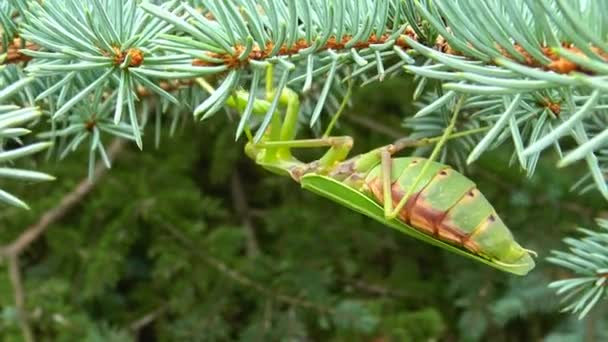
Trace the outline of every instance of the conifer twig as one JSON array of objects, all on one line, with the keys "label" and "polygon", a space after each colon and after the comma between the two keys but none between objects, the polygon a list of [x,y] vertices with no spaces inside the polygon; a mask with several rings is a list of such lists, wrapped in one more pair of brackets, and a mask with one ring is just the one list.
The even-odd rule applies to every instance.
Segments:
[{"label": "conifer twig", "polygon": [[260,252],[259,245],[256,236],[255,229],[249,211],[249,207],[241,179],[237,171],[234,171],[231,181],[231,185],[233,202],[234,207],[237,214],[241,218],[247,241],[247,254],[249,258],[256,257]]},{"label": "conifer twig", "polygon": [[143,328],[151,323],[157,319],[167,311],[167,305],[163,305],[148,313],[142,317],[136,320],[129,325],[129,329],[134,333],[138,332]]},{"label": "conifer twig", "polygon": [[405,298],[415,298],[412,295],[399,290],[385,287],[378,284],[374,284],[368,283],[363,280],[357,280],[355,279],[351,280],[347,279],[346,281],[348,285],[352,286],[354,288],[370,294],[384,297]]},{"label": "conifer twig", "polygon": [[385,135],[391,138],[395,139],[399,139],[405,137],[406,133],[387,125],[383,124],[379,122],[360,115],[344,115],[343,117],[348,120],[360,126],[367,128],[371,130]]},{"label": "conifer twig", "polygon": [[[25,302],[26,296],[21,272],[19,262],[19,258],[22,252],[34,242],[43,235],[50,226],[58,221],[73,209],[76,205],[80,203],[85,196],[92,191],[97,181],[108,171],[104,164],[99,164],[95,170],[93,181],[86,178],[71,192],[65,196],[59,203],[59,205],[49,210],[41,216],[37,223],[29,227],[17,238],[13,242],[6,246],[0,246],[0,257],[6,257],[8,260],[8,268],[10,280],[13,288],[13,293],[15,300],[15,307],[18,313],[21,328],[24,340],[27,342],[31,342],[35,341],[34,337],[25,308]],[[108,150],[108,157],[113,160],[121,150],[124,145],[124,140],[120,139],[115,139]]]},{"label": "conifer twig", "polygon": [[267,287],[262,284],[231,268],[227,264],[220,260],[205,252],[200,248],[194,245],[190,239],[189,239],[176,229],[168,224],[164,224],[163,227],[177,240],[184,245],[188,247],[187,251],[190,251],[206,263],[211,266],[217,271],[232,280],[243,286],[254,290],[270,298],[283,303],[299,307],[313,310],[322,313],[329,313],[333,311],[332,308],[306,300],[291,296],[282,293]]},{"label": "conifer twig", "polygon": [[[74,207],[81,202],[84,197],[92,191],[96,183],[108,170],[103,164],[99,164],[96,168],[94,173],[93,182],[86,178],[81,181],[73,191],[64,196],[57,206],[44,213],[36,223],[29,227],[17,238],[7,246],[0,248],[0,255],[9,256],[19,256],[28,246],[39,238],[48,228],[48,227],[62,218]],[[109,159],[113,159],[122,149],[124,145],[124,140],[120,139],[116,139],[111,144],[108,150]]]},{"label": "conifer twig", "polygon": [[34,336],[29,322],[29,318],[26,312],[25,305],[25,294],[19,262],[19,258],[17,254],[13,254],[8,257],[8,264],[10,280],[13,288],[13,292],[15,303],[15,307],[18,315],[20,327],[22,331],[23,337],[26,342],[34,342]]}]

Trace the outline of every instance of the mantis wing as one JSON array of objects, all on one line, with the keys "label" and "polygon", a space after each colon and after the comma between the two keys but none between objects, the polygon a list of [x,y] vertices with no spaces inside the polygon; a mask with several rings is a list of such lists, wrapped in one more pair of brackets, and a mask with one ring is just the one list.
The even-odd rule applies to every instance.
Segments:
[{"label": "mantis wing", "polygon": [[433,238],[398,220],[389,220],[385,219],[383,208],[374,201],[360,192],[337,181],[329,177],[315,174],[307,174],[300,179],[302,187],[321,196],[325,197],[351,209],[367,216],[383,224],[391,227],[401,232],[423,241],[468,258],[478,261],[505,272],[523,276],[529,272],[534,266],[534,262],[530,258],[530,263],[517,265],[506,265],[498,263],[489,258],[474,254],[468,251]]}]

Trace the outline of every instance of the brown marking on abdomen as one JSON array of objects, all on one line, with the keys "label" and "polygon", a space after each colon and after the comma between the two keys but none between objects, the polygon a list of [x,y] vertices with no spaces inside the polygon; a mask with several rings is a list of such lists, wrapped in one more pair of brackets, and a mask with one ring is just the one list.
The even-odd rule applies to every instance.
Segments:
[{"label": "brown marking on abdomen", "polygon": [[[380,205],[384,205],[384,198],[383,185],[380,177],[377,177],[372,180],[367,182],[367,185],[371,192],[374,198]],[[391,185],[391,195],[393,204],[393,208],[398,204],[401,199],[405,194],[396,182]],[[408,213],[408,207],[411,207],[415,201],[417,194],[412,194],[409,199],[404,208],[397,216],[404,222],[408,224],[409,220],[407,213]]]},{"label": "brown marking on abdomen", "polygon": [[480,249],[476,242],[471,239],[471,235],[468,234],[455,227],[451,227],[443,222],[439,225],[438,229],[441,239],[462,247],[474,253],[479,253]]},{"label": "brown marking on abdomen", "polygon": [[[440,240],[468,250],[474,253],[478,253],[480,249],[475,242],[471,239],[469,235],[463,232],[456,227],[452,227],[443,223],[451,208],[445,211],[436,210],[427,205],[421,194],[424,190],[410,195],[404,208],[399,212],[398,217],[400,221],[411,226],[419,231],[435,237]],[[380,204],[384,206],[384,196],[381,179],[378,177],[366,183],[376,201]],[[394,182],[391,186],[391,191],[393,206],[397,205],[403,197],[405,193],[398,183]],[[463,197],[469,193],[467,191]],[[458,204],[459,200],[452,208]]]},{"label": "brown marking on abdomen", "polygon": [[373,196],[376,200],[376,201],[382,205],[384,204],[384,200],[382,187],[382,183],[380,177],[376,177],[371,181],[366,183],[368,187],[371,191]]},{"label": "brown marking on abdomen", "polygon": [[446,215],[447,212],[438,210],[431,207],[427,204],[423,196],[419,193],[416,201],[408,210],[411,224],[418,227],[422,227],[426,230],[432,231],[433,236],[440,237],[440,224]]},{"label": "brown marking on abdomen", "polygon": [[461,240],[461,245],[466,249],[476,254],[480,254],[481,249],[479,247],[477,243],[471,239],[469,235],[465,235]]},{"label": "brown marking on abdomen", "polygon": [[418,193],[408,201],[408,204],[400,214],[400,218],[407,217],[406,223],[417,229],[444,241],[460,247],[463,247],[477,254],[479,250],[474,241],[470,240],[468,235],[457,228],[442,224],[449,213],[449,209],[445,211],[441,211],[428,206],[422,194]]},{"label": "brown marking on abdomen", "polygon": [[[422,229],[429,230],[432,234],[433,230],[432,227],[422,226],[424,225],[417,226],[413,221],[413,217],[414,209],[416,208],[418,200],[421,194],[421,192],[411,194],[402,210],[400,214],[404,217],[406,222],[414,226],[418,227]],[[396,200],[400,201],[403,195]]]},{"label": "brown marking on abdomen", "polygon": [[469,250],[474,253],[478,254],[480,251],[480,249],[476,242],[472,238],[473,232],[468,233],[461,231],[458,227],[454,227],[450,225],[450,220],[445,220],[449,215],[450,211],[455,208],[464,200],[466,200],[470,197],[475,197],[477,190],[475,186],[464,193],[462,197],[453,205],[446,211],[443,219],[440,225],[440,231],[446,231],[455,232],[458,238],[455,242],[459,245]]}]

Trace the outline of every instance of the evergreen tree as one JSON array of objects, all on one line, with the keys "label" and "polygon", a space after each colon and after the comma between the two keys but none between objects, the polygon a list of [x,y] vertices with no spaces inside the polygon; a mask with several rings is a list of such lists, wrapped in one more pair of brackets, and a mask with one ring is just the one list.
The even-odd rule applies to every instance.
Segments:
[{"label": "evergreen tree", "polygon": [[[606,338],[603,308],[608,270],[608,224],[605,217],[607,155],[608,3],[602,0],[304,0],[155,1],[121,0],[13,0],[0,3],[0,181],[0,221],[1,295],[0,335],[9,340],[122,340],[156,338],[160,340],[371,340],[424,340],[456,334],[463,339],[508,338],[560,340],[583,336]],[[365,229],[372,221],[331,203],[335,215],[327,216],[327,201],[305,193],[295,194],[290,181],[263,175],[242,153],[245,140],[256,144],[283,112],[296,108],[300,138],[319,137],[331,129],[354,135],[359,153],[403,136],[422,138],[440,137],[458,111],[453,133],[474,132],[448,141],[438,158],[476,179],[519,238],[538,252],[540,266],[527,277],[516,279],[446,253],[431,255],[437,251],[393,232]],[[85,159],[87,164],[85,180],[73,186]],[[421,146],[412,153],[427,156],[431,149]],[[521,335],[509,335],[507,327],[521,327]],[[106,172],[117,157],[123,166]],[[576,317],[555,315],[562,308]],[[584,226],[579,234],[572,232],[572,225]],[[566,304],[558,306],[553,290]]]}]

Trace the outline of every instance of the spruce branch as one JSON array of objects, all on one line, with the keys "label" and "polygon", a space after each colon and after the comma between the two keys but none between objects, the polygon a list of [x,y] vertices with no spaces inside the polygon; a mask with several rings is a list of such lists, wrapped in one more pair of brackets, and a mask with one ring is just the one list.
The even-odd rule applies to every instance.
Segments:
[{"label": "spruce branch", "polygon": [[[608,134],[604,127],[596,124],[597,118],[606,117],[605,75],[607,71],[608,51],[602,37],[606,37],[605,1],[579,1],[571,2],[546,0],[535,2],[523,0],[506,2],[461,0],[457,1],[435,1],[436,7],[417,6],[421,14],[441,35],[441,42],[448,43],[448,48],[432,49],[408,37],[404,38],[410,46],[434,63],[423,66],[406,66],[407,70],[421,76],[440,80],[448,93],[432,102],[423,111],[427,113],[443,105],[455,91],[485,95],[484,101],[497,96],[505,101],[514,96],[525,96],[520,108],[510,112],[504,111],[495,122],[493,128],[471,153],[467,161],[471,162],[489,148],[500,144],[483,144],[502,134],[509,134],[513,140],[520,166],[531,174],[541,151],[553,145],[562,158],[558,166],[563,167],[579,160],[585,160],[590,170],[590,177],[603,195],[608,198],[608,190],[602,170],[607,166],[596,157]],[[580,145],[563,157],[559,139],[565,136],[570,136]],[[535,102],[541,108],[543,103],[549,111],[530,108]],[[517,118],[534,112],[535,114],[522,121]],[[499,109],[506,110],[506,105]]]},{"label": "spruce branch", "polygon": [[[85,179],[70,193],[65,196],[58,206],[48,211],[42,215],[37,223],[25,229],[21,235],[8,245],[4,246],[0,246],[0,260],[4,258],[8,261],[8,269],[15,299],[15,307],[19,316],[19,320],[24,340],[27,341],[34,341],[34,336],[32,328],[29,322],[29,315],[26,308],[26,297],[21,270],[19,263],[21,254],[27,248],[34,242],[38,240],[51,225],[62,218],[74,207],[79,204],[84,197],[93,189],[95,183],[89,181],[89,179]],[[110,148],[109,153],[112,159],[121,150],[123,143],[121,140],[116,140]],[[100,166],[97,169],[95,174],[97,179],[102,176],[106,169]]]},{"label": "spruce branch", "polygon": [[[50,226],[58,221],[66,215],[73,208],[81,202],[83,198],[91,192],[98,181],[107,171],[105,167],[101,165],[95,169],[94,176],[92,180],[88,178],[81,181],[74,190],[64,196],[57,206],[44,213],[37,222],[24,230],[19,237],[9,244],[5,246],[0,246],[0,256],[10,256],[14,255],[18,256],[34,242],[42,236]],[[108,150],[108,155],[111,160],[122,150],[124,144],[123,140],[118,139],[113,142]]]},{"label": "spruce branch", "polygon": [[[575,103],[572,98],[564,98],[564,87],[571,87],[576,93],[581,86],[588,89],[589,78],[583,83],[577,81],[586,73],[594,77],[601,74],[606,55],[601,40],[588,38],[590,29],[580,30],[593,44],[588,48],[579,46],[582,40],[567,29],[560,16],[570,20],[592,12],[603,5],[593,2],[586,7],[547,6],[540,8],[521,1],[515,5],[492,2],[404,2],[388,0],[372,2],[338,2],[329,6],[324,2],[310,0],[301,2],[278,1],[257,5],[249,1],[232,1],[216,4],[204,0],[198,9],[186,3],[176,6],[174,2],[161,6],[143,3],[141,9],[170,24],[175,30],[168,28],[148,38],[169,53],[162,56],[162,68],[138,68],[132,71],[169,79],[207,76],[213,74],[226,75],[218,89],[194,111],[206,118],[219,111],[230,96],[252,72],[251,92],[258,88],[261,70],[276,64],[281,77],[271,103],[276,103],[282,88],[304,82],[303,90],[309,90],[313,80],[328,72],[328,79],[318,96],[310,120],[313,125],[318,119],[331,89],[335,87],[334,76],[347,65],[355,65],[345,78],[362,77],[363,84],[384,78],[387,73],[394,74],[402,65],[409,65],[408,70],[426,78],[438,78],[446,82],[443,87],[450,91],[424,110],[428,113],[446,103],[457,92],[473,92],[506,98],[521,93],[531,93],[523,104],[544,102],[552,113],[568,114],[562,107],[562,103]],[[526,166],[536,160],[548,141],[556,145],[557,139],[567,133],[572,125],[561,125],[559,130],[547,138],[542,136],[553,127],[542,115],[534,129],[522,128],[528,135],[523,134],[512,119],[507,127],[516,146],[517,157],[522,167],[532,174],[534,169]],[[601,167],[590,154],[603,142],[604,133],[598,137],[593,136],[561,162],[561,167],[582,158],[586,158],[598,187],[607,196],[606,188],[598,172]],[[527,24],[533,25],[537,14],[542,14],[547,22],[555,22],[554,26],[538,27],[538,33],[550,30],[553,38],[544,40],[517,31]],[[417,52],[435,63],[422,67],[413,66]],[[257,137],[265,130],[275,111],[269,110],[261,122]],[[570,122],[575,123],[602,103],[603,99],[588,107]],[[469,163],[490,147],[482,144],[468,158]],[[117,15],[116,4],[108,0],[106,11]],[[114,49],[114,61],[122,61],[124,52]],[[497,24],[499,29],[485,32],[474,27],[494,27],[488,24]],[[243,115],[239,127],[250,124],[248,115]],[[596,16],[591,24],[602,27],[601,19]],[[94,67],[97,59],[91,59],[83,68]],[[466,13],[474,13],[469,30]],[[388,68],[384,64],[397,57],[397,62]],[[118,117],[122,109],[117,105],[114,117]],[[133,130],[136,141],[140,142],[138,130]],[[368,77],[367,72],[377,71],[376,76]],[[559,55],[551,44],[559,44]],[[586,63],[594,55],[595,63]],[[577,106],[570,106],[571,111],[578,111]],[[104,8],[96,6],[102,15]],[[117,22],[120,17],[105,22]],[[369,13],[376,15],[370,21]],[[520,7],[525,11],[513,10]]]},{"label": "spruce branch", "polygon": [[[111,93],[113,111],[112,120],[115,125],[123,124],[128,125],[138,146],[142,147],[140,123],[136,111],[137,89],[141,86],[178,105],[180,103],[175,97],[157,85],[150,77],[156,77],[159,71],[168,63],[182,60],[184,55],[167,57],[153,52],[156,48],[152,40],[159,35],[171,29],[170,25],[141,11],[136,1],[96,0],[84,4],[79,1],[51,1],[41,4],[31,3],[26,15],[32,19],[21,28],[20,37],[36,44],[41,48],[34,50],[22,50],[24,54],[35,58],[25,69],[29,74],[37,78],[54,77],[56,86],[38,96],[38,100],[45,99],[56,91],[74,88],[74,90],[60,97],[52,116],[56,120],[70,112],[77,111],[76,105],[88,99],[95,91],[99,94]],[[123,116],[123,110],[126,105],[128,119]]]},{"label": "spruce branch", "polygon": [[[21,235],[8,245],[4,246],[0,246],[0,260],[5,257],[8,261],[8,270],[13,290],[15,300],[15,304],[18,314],[23,337],[25,341],[35,341],[33,331],[29,321],[29,315],[26,308],[26,295],[23,283],[23,277],[20,266],[20,256],[31,244],[39,239],[50,226],[62,218],[73,208],[81,202],[84,197],[93,189],[95,183],[92,182],[87,178],[80,183],[76,188],[62,199],[57,207],[53,208],[42,215],[37,223],[25,229]],[[109,149],[110,158],[114,158],[117,153],[122,149],[123,144],[123,140],[116,140]],[[96,181],[108,170],[100,166],[95,173],[95,179]]]},{"label": "spruce branch", "polygon": [[[238,80],[245,79],[251,72],[252,94],[260,84],[260,73],[274,65],[279,76],[274,94],[269,100],[273,105],[262,120],[257,136],[266,129],[283,89],[298,83],[302,84],[305,92],[311,89],[313,80],[327,72],[329,81],[322,86],[310,119],[312,126],[316,123],[334,85],[333,81],[339,69],[356,62],[365,68],[360,73],[375,66],[382,78],[387,70],[384,66],[384,59],[398,56],[393,48],[402,44],[401,34],[406,30],[401,2],[392,1],[364,1],[357,3],[341,1],[329,7],[325,1],[313,0],[300,2],[290,1],[261,2],[258,6],[250,1],[235,1],[215,3],[203,1],[205,11],[201,14],[188,4],[183,4],[183,15],[148,3],[141,4],[144,10],[174,25],[176,29],[190,36],[186,37],[178,34],[165,34],[155,40],[163,49],[188,54],[193,58],[192,66],[174,67],[173,77],[184,77],[186,71],[197,72],[201,75],[227,74],[212,96],[195,109],[195,114],[207,118],[219,111],[230,96],[241,84]],[[405,53],[401,55],[402,64],[415,61]],[[248,124],[249,115],[243,115],[240,127]],[[393,73],[399,68],[392,68]]]},{"label": "spruce branch", "polygon": [[[606,6],[596,1],[568,5],[561,1],[542,1],[540,5],[522,0],[503,4],[496,1],[458,1],[412,2],[390,1],[321,3],[311,0],[293,4],[288,1],[275,1],[257,6],[247,1],[231,1],[221,5],[203,2],[205,9],[201,15],[185,3],[183,16],[146,3],[142,5],[145,10],[171,23],[179,30],[193,36],[165,35],[156,40],[165,49],[188,53],[193,59],[192,66],[201,68],[201,73],[227,74],[218,90],[194,112],[206,118],[219,111],[250,70],[253,74],[250,93],[258,87],[259,69],[277,65],[281,74],[274,100],[286,85],[303,84],[303,91],[310,90],[311,79],[328,76],[310,118],[312,125],[316,122],[338,70],[344,70],[345,64],[354,66],[345,78],[362,77],[364,84],[383,79],[389,70],[392,74],[401,67],[422,77],[420,90],[424,90],[425,78],[440,79],[446,92],[420,111],[419,115],[435,112],[451,102],[456,93],[476,93],[480,102],[496,100],[505,104],[494,109],[503,112],[495,117],[494,127],[470,152],[469,157],[460,156],[459,160],[472,163],[484,152],[509,140],[515,145],[516,161],[531,176],[542,150],[553,145],[561,156],[560,138],[569,134],[581,145],[561,160],[560,167],[585,158],[597,187],[608,198],[608,190],[600,171],[603,167],[594,155],[608,135],[605,130],[594,136],[585,136],[574,129],[593,115],[604,115],[605,96],[601,94],[608,56],[601,37],[605,32],[594,33],[593,27],[606,27],[601,11]],[[268,111],[258,130],[257,138],[266,129],[274,111]],[[427,59],[423,66],[414,66],[417,53]],[[524,27],[532,27],[537,36],[523,31]],[[243,115],[240,126],[248,124],[249,116]],[[582,26],[580,19],[589,17],[588,26]],[[378,15],[380,19],[368,19],[367,13]],[[488,143],[500,136],[499,143]],[[368,77],[370,71],[376,71],[376,76]],[[427,22],[432,29],[422,30]],[[395,57],[393,66],[385,67]],[[486,114],[480,120],[493,118]]]},{"label": "spruce branch", "polygon": [[[51,146],[50,142],[42,142],[24,145],[21,138],[29,134],[31,131],[23,127],[39,118],[42,113],[38,108],[22,108],[12,105],[0,105],[0,178],[34,182],[47,181],[55,180],[52,176],[39,172],[10,167],[8,165],[18,159],[31,156]],[[28,80],[24,82],[18,82],[0,90],[0,103],[3,103],[5,99],[27,85],[30,81]],[[18,206],[26,209],[30,208],[23,201],[11,194],[1,189],[0,190],[0,201],[8,204]]]},{"label": "spruce branch", "polygon": [[552,251],[552,256],[546,260],[575,274],[565,279],[552,282],[549,287],[556,289],[556,293],[562,297],[562,302],[568,305],[562,310],[578,314],[579,319],[584,318],[600,300],[605,298],[608,278],[608,243],[608,220],[598,219],[597,222],[601,229],[599,232],[582,228],[578,229],[585,237],[574,239],[569,237],[563,240],[569,247],[569,252]]}]

